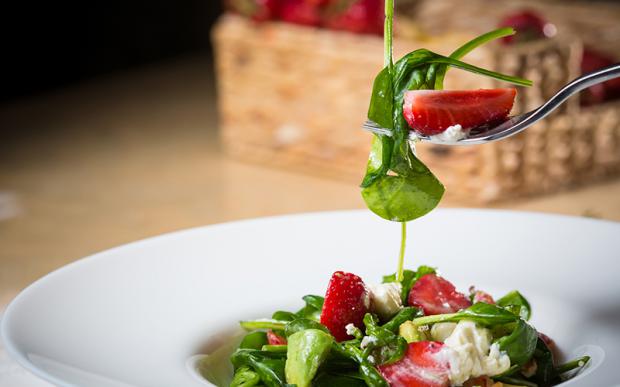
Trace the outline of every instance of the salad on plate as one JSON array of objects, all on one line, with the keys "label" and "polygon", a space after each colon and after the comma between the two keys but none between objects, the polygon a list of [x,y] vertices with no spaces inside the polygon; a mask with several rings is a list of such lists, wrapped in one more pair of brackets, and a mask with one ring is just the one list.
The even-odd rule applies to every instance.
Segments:
[{"label": "salad on plate", "polygon": [[387,220],[401,223],[401,239],[396,273],[383,277],[381,284],[367,284],[355,274],[337,271],[331,276],[324,296],[308,295],[303,297],[305,305],[296,312],[276,311],[271,318],[240,322],[247,332],[230,358],[234,371],[230,387],[268,386],[327,387],[361,386],[380,387],[442,387],[455,386],[504,387],[515,386],[538,387],[553,386],[572,376],[589,362],[587,355],[560,365],[553,341],[530,324],[531,308],[526,298],[516,290],[497,298],[472,287],[467,294],[460,292],[432,266],[420,266],[416,271],[404,269],[407,223],[428,213],[438,205],[444,193],[444,186],[416,155],[414,145],[410,141],[411,132],[427,136],[439,136],[444,141],[455,141],[466,136],[471,129],[505,120],[509,115],[517,93],[515,88],[468,90],[442,90],[447,69],[453,67],[521,86],[531,86],[531,81],[491,71],[462,62],[461,58],[480,45],[513,35],[513,28],[502,28],[482,35],[466,43],[447,57],[419,48],[393,63],[392,51],[393,0],[386,0],[384,33],[385,51],[385,66],[375,78],[367,119],[390,131],[390,135],[375,133],[361,189],[362,196],[371,211]]}]

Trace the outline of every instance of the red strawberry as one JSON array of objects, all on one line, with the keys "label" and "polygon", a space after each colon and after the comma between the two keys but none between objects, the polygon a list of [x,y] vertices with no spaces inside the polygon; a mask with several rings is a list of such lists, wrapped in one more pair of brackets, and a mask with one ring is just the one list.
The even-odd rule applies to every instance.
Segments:
[{"label": "red strawberry", "polygon": [[547,22],[535,12],[528,10],[525,10],[509,15],[503,19],[499,24],[500,27],[512,27],[518,32],[514,35],[502,38],[502,41],[507,44],[524,42],[552,36],[555,32],[555,27]]},{"label": "red strawberry", "polygon": [[406,92],[404,97],[403,114],[410,127],[417,132],[423,135],[435,135],[441,133],[451,126],[460,125],[464,131],[482,125],[501,121],[507,117],[513,105],[517,90],[513,88],[502,88],[500,89],[459,90],[416,90]]},{"label": "red strawberry", "polygon": [[480,290],[476,290],[473,294],[473,303],[483,302],[489,304],[495,304],[493,297],[489,294],[485,292]]},{"label": "red strawberry", "polygon": [[[603,102],[609,100],[620,97],[620,78],[616,78],[600,84],[594,85],[581,94],[581,105],[590,105]],[[590,73],[604,67],[612,65],[616,62],[612,56],[595,50],[589,47],[584,47],[582,60],[581,63],[581,70],[582,74]]]},{"label": "red strawberry", "polygon": [[286,345],[287,343],[287,339],[279,335],[271,330],[267,330],[267,336],[268,344],[271,345]]},{"label": "red strawberry", "polygon": [[466,296],[461,293],[457,292],[453,284],[446,280],[434,274],[428,274],[421,277],[413,286],[408,296],[408,304],[423,309],[425,315],[431,315],[453,313],[472,305]]},{"label": "red strawberry", "polygon": [[280,0],[227,0],[227,7],[232,10],[242,15],[250,18],[256,21],[264,21],[274,19],[277,17]]},{"label": "red strawberry", "polygon": [[395,363],[378,366],[379,371],[388,382],[391,387],[446,387],[450,385],[449,376],[449,365],[448,360],[437,353],[443,349],[443,344],[439,342],[427,341],[416,342],[410,343],[403,358]]},{"label": "red strawberry", "polygon": [[297,24],[312,26],[318,26],[321,21],[321,10],[319,5],[303,0],[283,0],[280,9],[280,18],[284,21]]},{"label": "red strawberry", "polygon": [[353,338],[346,333],[346,325],[352,323],[358,328],[363,326],[363,317],[368,312],[369,304],[369,296],[365,285],[361,278],[353,274],[337,271],[331,277],[325,297],[324,305],[322,311],[320,322],[328,328],[337,341],[341,341]]},{"label": "red strawberry", "polygon": [[356,33],[382,34],[383,30],[384,13],[383,0],[354,0],[348,7],[343,10],[339,8],[343,7],[337,1],[331,8],[327,8],[325,25],[330,28],[338,30],[344,30]]}]

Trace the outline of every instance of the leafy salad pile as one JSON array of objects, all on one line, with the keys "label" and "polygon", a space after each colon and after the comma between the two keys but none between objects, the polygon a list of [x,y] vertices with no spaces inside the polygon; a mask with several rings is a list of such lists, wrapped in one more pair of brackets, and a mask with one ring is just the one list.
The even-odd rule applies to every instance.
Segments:
[{"label": "leafy salad pile", "polygon": [[[446,387],[452,385],[479,386],[552,386],[561,382],[566,374],[586,364],[590,358],[585,357],[560,365],[556,364],[553,342],[528,323],[531,315],[530,303],[516,290],[496,300],[484,292],[471,289],[469,297],[457,292],[449,282],[438,275],[433,267],[422,266],[415,271],[404,270],[403,281],[395,282],[396,274],[383,277],[382,287],[396,289],[397,306],[388,313],[376,287],[368,287],[354,274],[339,272],[334,273],[325,296],[309,295],[302,297],[306,305],[296,312],[277,311],[268,319],[241,322],[241,326],[249,331],[231,357],[235,371],[231,387],[265,386],[330,387],[353,387],[360,386],[383,387],[391,386]],[[455,367],[466,367],[467,361],[459,363],[457,353],[460,347],[454,345],[459,327],[468,324],[483,337],[487,337],[504,357],[502,367],[493,369],[498,373],[491,375],[477,375],[475,369],[464,377],[468,379],[461,384],[452,375]],[[489,364],[493,352],[491,348],[491,354],[482,354],[481,361]]]}]

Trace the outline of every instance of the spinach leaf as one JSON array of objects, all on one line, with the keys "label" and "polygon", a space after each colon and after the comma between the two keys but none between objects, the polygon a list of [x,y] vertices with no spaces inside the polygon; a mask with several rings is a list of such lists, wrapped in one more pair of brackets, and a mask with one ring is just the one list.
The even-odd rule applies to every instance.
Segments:
[{"label": "spinach leaf", "polygon": [[254,331],[256,332],[251,332],[246,335],[242,340],[238,348],[245,349],[261,349],[264,345],[268,344],[268,340],[265,332],[261,331]]},{"label": "spinach leaf", "polygon": [[[417,271],[407,270],[403,270],[403,279],[404,280],[400,281],[401,287],[401,294],[403,305],[407,305],[408,296],[413,285],[423,276],[427,274],[436,274],[436,269],[428,266],[423,265],[418,267]],[[397,273],[389,275],[383,276],[382,282],[385,283],[393,282],[397,282]]]},{"label": "spinach leaf", "polygon": [[326,333],[329,333],[329,330],[323,325],[316,321],[310,319],[302,318],[298,318],[286,324],[284,328],[285,336],[288,337],[296,333],[304,330],[311,329],[320,330]]},{"label": "spinach leaf", "polygon": [[290,321],[294,320],[297,316],[296,314],[291,312],[285,311],[275,311],[272,316],[272,320],[285,321]]},{"label": "spinach leaf", "polygon": [[531,359],[536,348],[538,338],[538,334],[536,330],[522,319],[519,319],[513,331],[510,335],[500,338],[497,342],[501,350],[506,352],[509,357],[512,365],[513,364],[523,365]]},{"label": "spinach leaf", "polygon": [[529,303],[525,297],[515,290],[510,292],[498,300],[497,300],[496,304],[510,311],[525,320],[529,320],[531,316],[531,308]]},{"label": "spinach leaf", "polygon": [[239,368],[235,373],[232,381],[229,387],[250,387],[258,385],[261,381],[260,377],[258,374],[248,367],[244,366]]},{"label": "spinach leaf", "polygon": [[334,343],[333,350],[341,356],[349,359],[359,364],[359,373],[368,387],[389,387],[389,385],[375,367],[368,359],[368,354],[362,351],[359,346],[359,340],[352,340],[339,343]]},{"label": "spinach leaf", "polygon": [[324,301],[324,297],[313,295],[307,295],[303,297],[304,302],[305,300],[306,305],[296,313],[296,317],[301,317],[311,319],[316,321],[320,321],[320,314],[321,314]]},{"label": "spinach leaf", "polygon": [[[406,351],[408,344],[404,338],[394,332],[398,329],[395,322],[387,326],[379,326],[379,320],[374,314],[368,313],[364,316],[363,322],[366,328],[366,335],[372,338],[363,352],[367,356],[372,355],[375,364],[379,365],[392,363],[401,359]],[[410,310],[399,317],[400,319],[408,314],[412,311]]]},{"label": "spinach leaf", "polygon": [[[443,195],[445,188],[426,166],[416,157],[408,143],[409,128],[402,114],[402,105],[405,92],[409,90],[432,89],[441,84],[437,84],[437,76],[445,73],[442,66],[450,66],[520,85],[531,85],[530,81],[501,74],[470,65],[453,58],[445,57],[424,49],[420,49],[407,54],[393,65],[383,69],[375,79],[368,114],[369,119],[392,131],[391,141],[384,135],[376,136],[373,140],[365,177],[361,184],[363,197],[369,209],[384,218],[393,221],[406,222],[424,215],[437,206]],[[467,46],[466,51],[489,40],[484,38]]]},{"label": "spinach leaf", "polygon": [[288,337],[288,345],[287,358],[285,366],[286,381],[299,387],[309,387],[319,367],[327,357],[334,342],[333,337],[329,334],[321,330],[313,329],[306,330],[297,332]]},{"label": "spinach leaf", "polygon": [[286,353],[278,353],[246,349],[238,349],[231,357],[231,361],[235,369],[246,367],[251,369],[260,376],[262,383],[269,387],[282,387],[287,385],[284,374],[285,360]]},{"label": "spinach leaf", "polygon": [[519,318],[512,313],[498,306],[480,302],[468,308],[455,313],[435,315],[425,316],[413,319],[413,323],[418,326],[433,324],[440,322],[457,322],[463,320],[470,320],[485,326],[492,326],[516,322]]},{"label": "spinach leaf", "polygon": [[391,332],[398,335],[399,328],[404,322],[412,320],[423,315],[423,313],[420,309],[413,307],[405,307],[398,312],[393,318],[382,326],[382,328]]}]

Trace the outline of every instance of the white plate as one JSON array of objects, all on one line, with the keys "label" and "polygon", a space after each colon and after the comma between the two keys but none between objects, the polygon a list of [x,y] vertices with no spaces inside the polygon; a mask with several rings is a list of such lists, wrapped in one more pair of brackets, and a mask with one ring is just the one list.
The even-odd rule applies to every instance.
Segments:
[{"label": "white plate", "polygon": [[[333,270],[347,270],[361,275],[367,282],[375,282],[395,268],[400,226],[380,219],[366,211],[309,214],[252,220],[187,230],[133,243],[91,256],[52,273],[27,288],[10,304],[0,329],[8,352],[30,371],[59,386],[109,387],[114,386],[202,386],[208,384],[190,374],[186,364],[190,356],[208,351],[240,319],[268,316],[275,308],[295,308],[301,305],[300,297],[309,293],[322,294]],[[407,266],[427,264],[439,267],[444,275],[464,291],[472,284],[499,294],[512,289],[522,290],[534,307],[533,325],[555,339],[568,356],[589,352],[594,362],[566,386],[617,386],[620,357],[620,269],[620,223],[542,214],[471,210],[440,210],[409,225]]]}]

